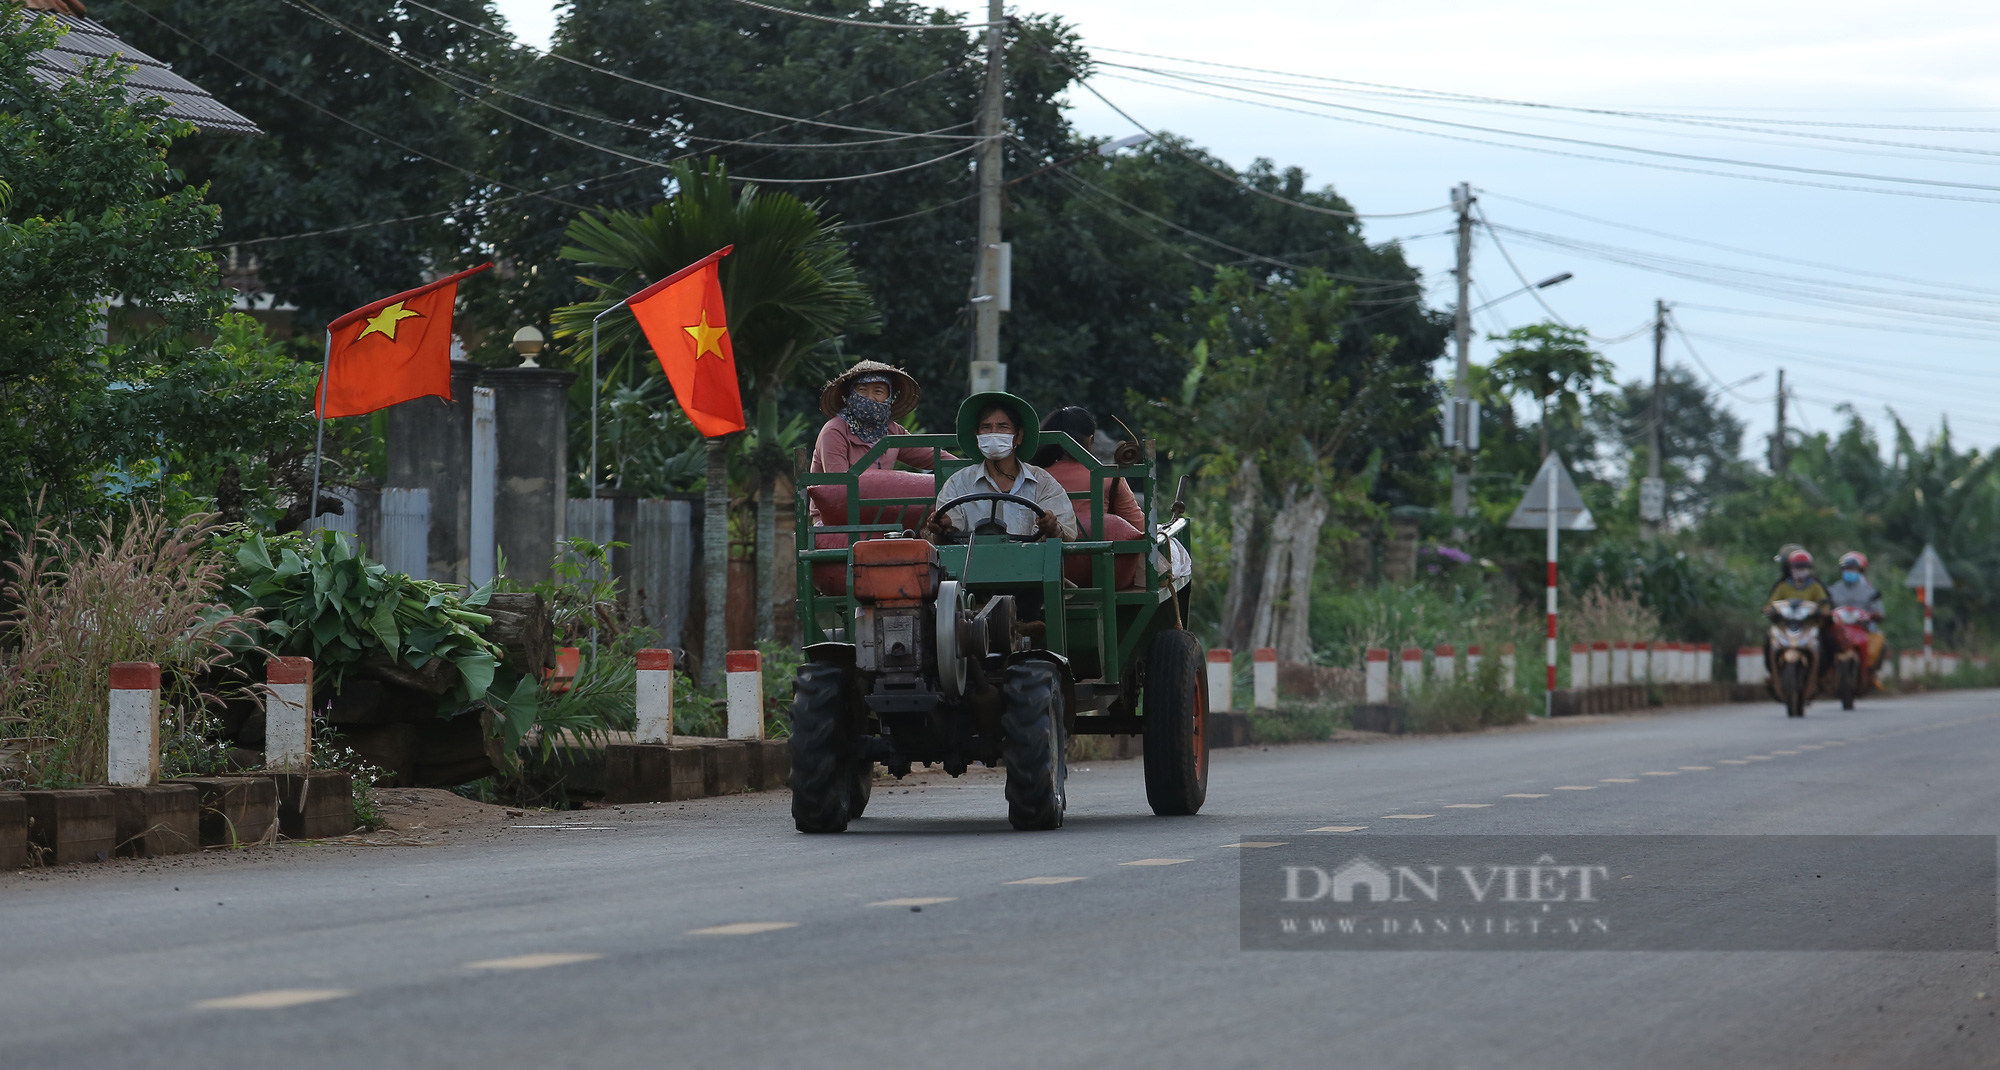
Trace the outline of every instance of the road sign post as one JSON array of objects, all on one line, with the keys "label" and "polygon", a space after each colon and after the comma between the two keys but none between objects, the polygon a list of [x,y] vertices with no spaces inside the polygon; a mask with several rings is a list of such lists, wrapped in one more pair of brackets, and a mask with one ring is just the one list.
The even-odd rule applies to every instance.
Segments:
[{"label": "road sign post", "polygon": [[1933,612],[1935,591],[1953,587],[1953,581],[1932,544],[1927,543],[1906,579],[1906,586],[1917,588],[1923,609],[1923,672],[1935,672],[1937,664],[1933,649]]},{"label": "road sign post", "polygon": [[[1507,524],[1510,529],[1544,529],[1546,533],[1546,571],[1545,716],[1552,716],[1557,669],[1557,626],[1558,530],[1588,531],[1595,529],[1594,520],[1566,468],[1556,454],[1551,453],[1544,461],[1535,479]],[[1589,681],[1573,681],[1573,687]]]}]

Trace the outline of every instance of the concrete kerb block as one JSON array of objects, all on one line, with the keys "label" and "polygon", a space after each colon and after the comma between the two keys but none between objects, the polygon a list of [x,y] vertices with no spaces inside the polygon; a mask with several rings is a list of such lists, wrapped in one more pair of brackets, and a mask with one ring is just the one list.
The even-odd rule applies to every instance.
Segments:
[{"label": "concrete kerb block", "polygon": [[750,764],[749,746],[741,740],[709,741],[695,748],[701,754],[704,794],[710,797],[742,793],[749,790]]},{"label": "concrete kerb block", "polygon": [[306,657],[272,657],[267,664],[265,767],[271,770],[292,773],[305,773],[310,767],[313,661]]},{"label": "concrete kerb block", "polygon": [[44,866],[108,860],[113,855],[117,841],[114,797],[110,789],[35,790],[21,793],[26,803],[29,845],[36,859]]},{"label": "concrete kerb block", "polygon": [[1266,647],[1253,650],[1252,658],[1253,676],[1253,709],[1276,710],[1278,703],[1278,657],[1276,649]]},{"label": "concrete kerb block", "polygon": [[672,651],[665,649],[644,649],[637,652],[636,691],[637,742],[641,744],[671,744],[673,733],[673,710],[674,668]]},{"label": "concrete kerb block", "polygon": [[160,672],[157,664],[145,662],[120,662],[110,666],[106,744],[107,783],[116,786],[143,786],[156,783],[159,771],[159,743],[158,739]]},{"label": "concrete kerb block", "polygon": [[1364,656],[1365,703],[1369,705],[1383,705],[1388,702],[1389,684],[1388,670],[1389,652],[1386,648],[1368,648]]},{"label": "concrete kerb block", "polygon": [[604,803],[625,803],[683,801],[707,796],[704,772],[704,748],[697,745],[630,744],[612,743],[605,747]]},{"label": "concrete kerb block", "polygon": [[19,792],[0,792],[0,872],[24,868],[30,863],[27,805],[25,797]]},{"label": "concrete kerb block", "polygon": [[277,784],[270,777],[254,776],[183,777],[175,783],[194,785],[200,792],[200,842],[202,847],[241,847],[270,842],[278,835],[278,803]]},{"label": "concrete kerb block", "polygon": [[277,827],[279,834],[288,839],[322,839],[348,835],[355,830],[352,775],[342,769],[293,773],[281,772],[258,774],[272,783],[275,789]]},{"label": "concrete kerb block", "polygon": [[140,786],[114,786],[107,789],[113,796],[115,839],[114,854],[120,857],[153,857],[192,852],[199,849],[199,792],[192,785],[169,783]]},{"label": "concrete kerb block", "polygon": [[1233,709],[1233,651],[1226,648],[1215,648],[1207,651],[1206,667],[1208,690],[1208,712],[1213,713],[1227,713]]},{"label": "concrete kerb block", "polygon": [[730,740],[760,740],[764,738],[763,696],[761,654],[755,650],[726,652],[727,733]]},{"label": "concrete kerb block", "polygon": [[748,759],[748,789],[752,791],[771,791],[787,787],[789,782],[790,764],[789,738],[750,741],[746,748]]}]

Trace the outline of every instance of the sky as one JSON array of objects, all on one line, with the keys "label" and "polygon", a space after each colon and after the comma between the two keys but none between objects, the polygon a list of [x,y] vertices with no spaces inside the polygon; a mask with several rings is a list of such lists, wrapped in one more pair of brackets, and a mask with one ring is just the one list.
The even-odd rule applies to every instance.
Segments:
[{"label": "sky", "polygon": [[[1145,127],[1176,132],[1240,168],[1261,157],[1304,168],[1313,187],[1330,185],[1363,213],[1407,213],[1448,205],[1451,186],[1470,181],[1489,228],[1477,231],[1472,262],[1476,313],[1472,360],[1485,364],[1497,350],[1484,336],[1554,316],[1590,330],[1624,382],[1651,378],[1654,300],[1675,305],[1666,361],[1693,367],[1746,424],[1745,454],[1761,458],[1775,419],[1777,371],[1785,370],[1790,428],[1838,430],[1845,402],[1885,434],[1891,409],[1923,439],[1947,420],[1960,447],[2000,445],[2000,270],[1992,254],[2000,210],[2000,5],[1686,0],[1671,7],[1572,2],[1354,3],[1343,0],[1069,0],[1008,7],[1013,14],[1056,12],[1078,29],[1099,65],[1087,90],[1071,91],[1072,121],[1083,134],[1117,139]],[[1401,239],[1440,309],[1455,301],[1449,211],[1364,221],[1369,241]],[[499,0],[499,8],[524,42],[544,45],[556,19],[543,0]],[[1534,294],[1505,295],[1565,270],[1573,279]],[[939,6],[983,18],[985,6],[950,1]]]}]

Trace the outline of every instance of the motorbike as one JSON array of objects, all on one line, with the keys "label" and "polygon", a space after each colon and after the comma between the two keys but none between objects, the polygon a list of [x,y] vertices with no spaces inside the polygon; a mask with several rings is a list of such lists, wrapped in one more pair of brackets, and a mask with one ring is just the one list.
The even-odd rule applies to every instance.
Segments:
[{"label": "motorbike", "polygon": [[1851,710],[1858,695],[1868,693],[1874,686],[1873,668],[1868,658],[1871,616],[1866,610],[1855,606],[1841,606],[1832,610],[1833,629],[1837,647],[1832,666],[1832,686],[1844,710]]},{"label": "motorbike", "polygon": [[1773,697],[1785,705],[1788,717],[1803,717],[1807,705],[1814,697],[1820,674],[1820,629],[1822,613],[1818,603],[1799,599],[1775,600],[1766,607],[1766,616],[1773,622],[1769,631],[1770,685]]}]

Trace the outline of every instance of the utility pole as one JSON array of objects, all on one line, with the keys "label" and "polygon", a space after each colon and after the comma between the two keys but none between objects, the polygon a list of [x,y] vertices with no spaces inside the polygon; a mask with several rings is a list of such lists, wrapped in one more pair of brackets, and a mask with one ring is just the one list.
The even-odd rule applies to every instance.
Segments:
[{"label": "utility pole", "polygon": [[1454,330],[1456,349],[1455,387],[1445,425],[1449,445],[1455,447],[1451,498],[1452,516],[1462,518],[1470,515],[1469,482],[1472,453],[1477,434],[1470,396],[1470,359],[1471,307],[1469,302],[1473,196],[1467,181],[1454,189],[1452,195],[1458,215],[1456,280],[1457,296]]},{"label": "utility pole", "polygon": [[1667,305],[1664,300],[1656,299],[1656,319],[1654,327],[1654,374],[1649,416],[1648,440],[1649,444],[1648,472],[1640,487],[1640,512],[1649,536],[1656,538],[1663,532],[1665,515],[1665,489],[1662,474],[1662,458],[1664,399],[1662,387]]},{"label": "utility pole", "polygon": [[1000,314],[1005,310],[1007,251],[1001,242],[1002,226],[1004,123],[1004,21],[1003,0],[989,0],[987,39],[988,62],[983,85],[978,131],[983,140],[977,155],[978,199],[978,243],[972,301],[975,312],[974,352],[968,381],[972,392],[1006,389],[1005,367],[999,363]]},{"label": "utility pole", "polygon": [[1773,474],[1784,474],[1788,469],[1788,451],[1786,439],[1786,412],[1787,392],[1784,369],[1780,368],[1777,375],[1776,412],[1776,426],[1771,445],[1771,462]]}]

